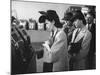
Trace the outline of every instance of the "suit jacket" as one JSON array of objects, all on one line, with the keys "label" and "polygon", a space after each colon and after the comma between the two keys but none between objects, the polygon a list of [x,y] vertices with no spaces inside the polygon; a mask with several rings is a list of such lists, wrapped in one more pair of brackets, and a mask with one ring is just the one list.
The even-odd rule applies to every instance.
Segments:
[{"label": "suit jacket", "polygon": [[89,54],[92,55],[96,52],[96,45],[95,47],[96,43],[96,36],[95,38],[96,34],[96,27],[94,23],[93,22],[90,30],[91,34],[92,32],[92,37],[90,45],[90,49]]},{"label": "suit jacket", "polygon": [[83,27],[77,36],[75,40],[76,41],[73,41],[76,33],[77,31],[77,29],[74,30],[72,37],[72,41],[70,42],[74,43],[72,42],[77,43],[77,41],[79,41],[82,37],[83,39],[81,46],[80,52],[76,55],[76,59],[79,60],[80,60],[84,59],[87,55],[89,51],[90,45],[90,41],[92,37],[91,33],[85,26],[84,29]]},{"label": "suit jacket", "polygon": [[68,60],[68,56],[67,43],[67,38],[65,32],[63,30],[59,30],[61,31],[57,31],[59,32],[56,34],[54,42],[49,51],[45,49],[44,52],[44,62],[54,63],[53,64],[53,71],[64,71],[68,70],[69,66]]}]

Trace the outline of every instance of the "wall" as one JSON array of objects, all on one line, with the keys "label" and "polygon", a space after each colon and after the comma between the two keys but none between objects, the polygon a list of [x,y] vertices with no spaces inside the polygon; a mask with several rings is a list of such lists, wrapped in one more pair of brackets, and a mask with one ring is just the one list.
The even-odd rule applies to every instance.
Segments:
[{"label": "wall", "polygon": [[12,14],[16,15],[19,19],[27,19],[32,18],[38,21],[38,19],[40,15],[38,12],[39,11],[45,11],[49,9],[51,9],[56,10],[61,20],[63,18],[64,14],[64,13],[66,10],[70,5],[68,4],[62,4],[48,3],[44,3],[34,2],[20,1],[12,1]]}]

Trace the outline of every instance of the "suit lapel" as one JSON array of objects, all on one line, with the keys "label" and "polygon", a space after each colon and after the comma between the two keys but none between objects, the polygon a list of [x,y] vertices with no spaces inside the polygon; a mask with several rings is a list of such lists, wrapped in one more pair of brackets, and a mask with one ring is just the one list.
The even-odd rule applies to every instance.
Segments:
[{"label": "suit lapel", "polygon": [[84,35],[84,34],[81,30],[80,32],[77,37],[76,36],[75,42],[79,41]]},{"label": "suit lapel", "polygon": [[83,38],[86,32],[86,28],[83,28],[79,33],[76,38],[75,41],[75,42],[79,41],[82,37]]}]

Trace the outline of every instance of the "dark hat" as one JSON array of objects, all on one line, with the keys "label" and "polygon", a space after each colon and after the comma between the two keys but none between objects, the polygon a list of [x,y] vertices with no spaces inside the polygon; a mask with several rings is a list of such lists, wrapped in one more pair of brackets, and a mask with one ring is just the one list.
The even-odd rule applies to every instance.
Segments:
[{"label": "dark hat", "polygon": [[70,12],[68,12],[64,14],[64,18],[61,20],[70,20],[72,18],[73,14]]},{"label": "dark hat", "polygon": [[80,10],[76,10],[78,11],[75,11],[75,13],[73,17],[71,18],[71,22],[73,22],[77,19],[82,20],[85,25],[86,23],[85,18],[83,14]]},{"label": "dark hat", "polygon": [[43,11],[39,11],[39,13],[43,15],[52,17],[53,19],[58,18],[59,18],[55,10],[47,10],[47,12]]},{"label": "dark hat", "polygon": [[[50,20],[48,21],[53,21],[54,19],[55,23],[55,26],[58,27],[62,27],[61,23],[60,22],[59,17],[55,10],[47,10],[46,12],[44,11],[40,11],[38,12],[46,17],[44,18]],[[59,25],[61,26],[58,26]]]},{"label": "dark hat", "polygon": [[43,15],[44,14],[45,16],[46,12],[44,11],[39,11],[39,13]]},{"label": "dark hat", "polygon": [[71,19],[72,22],[76,20],[77,19],[78,19],[82,20],[84,17],[83,13],[79,10],[77,11],[75,11],[73,17]]}]

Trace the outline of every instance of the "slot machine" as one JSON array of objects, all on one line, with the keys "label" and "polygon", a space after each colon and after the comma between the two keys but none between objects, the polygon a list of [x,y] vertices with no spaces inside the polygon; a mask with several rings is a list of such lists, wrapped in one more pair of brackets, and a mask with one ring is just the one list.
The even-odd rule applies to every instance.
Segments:
[{"label": "slot machine", "polygon": [[24,42],[21,38],[17,31],[16,32],[15,26],[12,26],[11,29],[11,67],[12,73],[19,73],[21,70],[23,66],[22,67],[23,63],[23,58],[24,60],[23,52],[23,47],[24,49],[23,45],[24,47]]},{"label": "slot machine", "polygon": [[20,35],[24,42],[24,49],[25,47],[24,54],[25,58],[29,61],[30,57],[31,59],[32,53],[34,53],[34,49],[33,49],[30,41],[30,37],[27,33],[24,27],[22,26],[17,26],[16,29],[17,31]]},{"label": "slot machine", "polygon": [[[11,26],[11,69],[13,74],[16,73],[26,73],[27,72],[27,68],[33,56],[34,54],[35,56],[35,52],[34,49],[31,45],[30,38],[27,34],[27,33],[23,27],[21,26]],[[36,62],[35,58],[34,57],[34,62]]]}]

